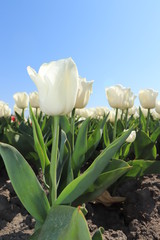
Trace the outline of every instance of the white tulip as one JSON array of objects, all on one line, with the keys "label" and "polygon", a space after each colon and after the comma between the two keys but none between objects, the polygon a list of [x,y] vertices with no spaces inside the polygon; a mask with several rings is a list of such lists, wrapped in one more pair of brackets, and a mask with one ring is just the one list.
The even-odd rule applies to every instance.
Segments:
[{"label": "white tulip", "polygon": [[16,104],[14,106],[14,113],[19,113],[17,114],[21,116],[22,114],[23,109],[22,108],[18,108]]},{"label": "white tulip", "polygon": [[13,97],[15,101],[16,106],[21,109],[24,109],[28,107],[29,99],[29,97],[27,93],[25,92],[18,92],[14,94]]},{"label": "white tulip", "polygon": [[130,115],[134,115],[137,111],[137,107],[136,106],[132,106],[134,107],[128,109],[128,114]]},{"label": "white tulip", "polygon": [[142,107],[141,106],[141,110],[145,118],[147,118],[148,113],[148,109],[146,109]]},{"label": "white tulip", "polygon": [[[135,141],[136,137],[136,131],[132,131],[129,136],[126,140],[126,142],[131,143]],[[127,131],[125,128],[124,132]]]},{"label": "white tulip", "polygon": [[160,115],[154,108],[152,112],[151,113],[151,114],[154,120],[160,119]]},{"label": "white tulip", "polygon": [[145,90],[140,90],[139,93],[139,98],[141,106],[146,109],[151,109],[155,108],[156,101],[157,95],[158,97],[158,92],[151,89],[143,89]]},{"label": "white tulip", "polygon": [[89,98],[92,92],[92,86],[94,81],[87,82],[85,78],[83,78],[79,77],[79,87],[77,96],[75,106],[75,108],[83,108],[88,104]]},{"label": "white tulip", "polygon": [[[108,120],[112,123],[116,122],[115,121],[115,117],[116,113],[115,109],[111,109],[113,110],[110,110],[109,115],[107,120]],[[121,114],[123,114],[119,111],[117,116],[117,120],[121,118]]]},{"label": "white tulip", "polygon": [[133,107],[135,98],[134,94],[132,93],[130,88],[126,88],[121,85],[116,85],[105,89],[107,100],[108,98],[109,105],[113,108],[117,108],[123,110],[123,109],[127,109]]},{"label": "white tulip", "polygon": [[39,69],[38,73],[30,67],[26,67],[29,75],[37,87],[39,93],[39,97],[40,109],[45,113],[49,115],[64,115],[70,113],[73,109],[75,105],[79,84],[79,78],[78,71],[76,65],[72,59],[68,58],[69,59],[64,59],[56,61],[53,61],[49,63],[44,63]]},{"label": "white tulip", "polygon": [[6,102],[0,101],[0,117],[7,117],[11,116],[11,109],[9,108],[8,104],[4,103]]},{"label": "white tulip", "polygon": [[39,104],[39,97],[38,92],[33,92],[29,94],[29,101],[32,108],[39,108],[40,107]]},{"label": "white tulip", "polygon": [[155,111],[159,114],[160,114],[160,101],[156,101],[155,107]]}]

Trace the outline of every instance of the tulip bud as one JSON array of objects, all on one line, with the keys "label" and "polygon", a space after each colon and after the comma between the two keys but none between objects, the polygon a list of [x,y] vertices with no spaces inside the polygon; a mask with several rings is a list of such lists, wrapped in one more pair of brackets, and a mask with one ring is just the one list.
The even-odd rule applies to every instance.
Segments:
[{"label": "tulip bud", "polygon": [[84,108],[88,103],[90,95],[92,92],[92,86],[94,81],[87,82],[85,78],[83,78],[79,77],[79,87],[77,96],[76,101],[75,108]]},{"label": "tulip bud", "polygon": [[45,114],[52,115],[64,115],[70,113],[73,109],[75,105],[79,84],[79,80],[78,71],[76,65],[72,59],[68,58],[69,59],[64,59],[43,64],[40,68],[38,73],[33,69],[31,67],[27,67],[28,74],[38,88],[40,108]]},{"label": "tulip bud", "polygon": [[18,92],[14,94],[13,97],[15,101],[17,107],[21,109],[24,109],[28,107],[29,99],[29,97],[27,93],[25,92]]},{"label": "tulip bud", "polygon": [[38,92],[33,92],[29,94],[29,101],[32,108],[39,108],[39,97]]},{"label": "tulip bud", "polygon": [[146,109],[151,109],[155,108],[156,101],[157,95],[158,97],[158,92],[151,89],[143,89],[145,90],[140,90],[139,93],[139,98],[141,106]]}]

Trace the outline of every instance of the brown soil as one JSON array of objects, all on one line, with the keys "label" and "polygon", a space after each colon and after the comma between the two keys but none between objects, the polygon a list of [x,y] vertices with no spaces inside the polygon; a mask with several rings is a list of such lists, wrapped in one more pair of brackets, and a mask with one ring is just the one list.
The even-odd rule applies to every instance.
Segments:
[{"label": "brown soil", "polygon": [[[102,226],[105,230],[104,235],[104,240],[153,240],[160,240],[160,175],[152,175],[148,176],[144,176],[143,178],[129,181],[120,186],[116,195],[122,196],[126,197],[126,201],[121,204],[112,205],[111,207],[105,207],[101,204],[88,203],[87,205],[88,213],[86,217],[91,234],[93,235],[97,228]],[[28,239],[32,232],[33,234],[35,221],[27,212],[23,207],[18,198],[14,192],[6,173],[1,170],[0,183],[0,240],[17,240]]]}]

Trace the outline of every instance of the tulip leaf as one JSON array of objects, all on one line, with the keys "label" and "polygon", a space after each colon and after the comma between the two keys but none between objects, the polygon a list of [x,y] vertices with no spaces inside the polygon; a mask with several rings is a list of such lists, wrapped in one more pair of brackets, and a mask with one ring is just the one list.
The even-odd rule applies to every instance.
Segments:
[{"label": "tulip leaf", "polygon": [[155,143],[157,139],[160,135],[160,126],[158,126],[151,135],[150,138],[154,143]]},{"label": "tulip leaf", "polygon": [[139,159],[141,160],[133,160],[128,162],[129,165],[133,167],[124,175],[123,180],[125,179],[132,178],[140,177],[147,174],[160,174],[160,161],[148,160],[143,160]]},{"label": "tulip leaf", "polygon": [[108,116],[106,116],[102,119],[104,120],[99,121],[96,127],[96,128],[90,136],[89,135],[87,146],[86,160],[88,160],[90,158],[97,147],[100,141],[102,136],[103,130],[106,120]]},{"label": "tulip leaf", "polygon": [[32,240],[42,240],[46,239],[50,240],[54,239],[55,240],[73,240],[71,239],[80,240],[91,240],[91,239],[87,225],[86,221],[82,213],[79,208],[74,208],[69,206],[65,206],[61,205],[63,206],[53,206],[50,210],[46,219],[43,225],[40,230],[39,230],[29,239]]},{"label": "tulip leaf", "polygon": [[45,146],[41,130],[37,120],[32,110],[31,106],[29,106],[30,108],[30,114],[32,122],[33,130],[34,141],[36,150],[40,159],[42,170],[44,174],[45,171],[45,167],[47,167],[50,163],[50,162],[47,155]]},{"label": "tulip leaf", "polygon": [[87,133],[88,125],[90,120],[88,117],[82,124],[80,128],[77,136],[76,141],[74,148],[74,151],[72,155],[72,167],[74,175],[74,176],[78,176],[77,175],[81,167],[85,161],[85,154],[87,150]]},{"label": "tulip leaf", "polygon": [[140,107],[139,108],[139,117],[140,129],[144,131],[145,131],[146,127],[146,119]]},{"label": "tulip leaf", "polygon": [[86,202],[95,200],[98,196],[99,196],[108,188],[114,183],[132,167],[129,164],[122,160],[114,159],[115,160],[111,160],[105,169],[95,181],[85,192],[85,193],[80,196],[74,203],[74,205],[78,205]]},{"label": "tulip leaf", "polygon": [[155,144],[151,139],[144,131],[140,130],[140,131],[136,133],[136,138],[133,144],[134,146],[135,155],[136,159],[154,159],[152,160],[156,159],[157,152]]},{"label": "tulip leaf", "polygon": [[99,176],[107,165],[108,165],[110,160],[115,153],[119,148],[125,141],[133,129],[131,127],[129,130],[124,133],[123,134],[123,135],[118,138],[113,142],[105,149],[103,151],[94,161],[86,171],[81,175],[75,179],[63,190],[59,196],[56,201],[56,204],[66,204],[71,203],[84,193]]},{"label": "tulip leaf", "polygon": [[22,203],[29,213],[38,221],[43,223],[47,215],[49,208],[50,208],[49,203],[44,191],[43,190],[32,169],[27,162],[19,152],[13,147],[7,144],[1,143],[0,144],[0,153],[3,159],[7,172],[12,184],[15,191]]},{"label": "tulip leaf", "polygon": [[102,235],[104,232],[104,228],[100,227],[94,234],[92,238],[92,240],[103,240],[103,235]]}]

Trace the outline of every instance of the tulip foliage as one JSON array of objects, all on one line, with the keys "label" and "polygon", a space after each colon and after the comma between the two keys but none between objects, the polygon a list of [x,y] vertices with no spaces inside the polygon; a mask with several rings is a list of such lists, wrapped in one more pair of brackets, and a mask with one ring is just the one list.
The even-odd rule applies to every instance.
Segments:
[{"label": "tulip foliage", "polygon": [[[29,238],[33,240],[50,239],[58,240],[65,239],[89,240],[91,237],[83,213],[84,208],[81,206],[90,201],[96,201],[109,188],[112,193],[112,186],[117,186],[130,178],[134,178],[149,173],[159,173],[160,163],[156,160],[160,152],[159,146],[160,138],[160,122],[158,118],[155,119],[151,111],[155,106],[159,110],[159,103],[155,104],[155,100],[157,95],[154,91],[143,90],[140,94],[140,98],[143,106],[137,110],[138,118],[135,113],[134,104],[135,97],[129,88],[125,88],[119,85],[106,89],[106,94],[109,104],[115,109],[110,111],[106,108],[83,109],[86,105],[92,92],[92,87],[93,81],[89,82],[79,77],[76,65],[71,58],[42,65],[38,73],[29,66],[27,71],[39,90],[27,96],[26,92],[22,94],[18,93],[14,95],[17,107],[22,111],[16,110],[14,120],[13,116],[5,115],[5,110],[3,110],[3,115],[0,119],[0,132],[1,134],[0,153],[8,174],[16,193],[24,206],[31,215],[35,218],[36,222],[35,233]],[[36,167],[36,172],[41,171],[43,178],[42,186],[31,166]],[[95,234],[92,239],[103,239],[102,236],[103,229],[101,227]],[[29,108],[30,116],[25,121],[24,112],[29,100],[30,102]],[[151,102],[147,104],[148,98],[152,98]],[[146,101],[142,101],[146,97]],[[5,105],[4,109],[8,109]]]}]

